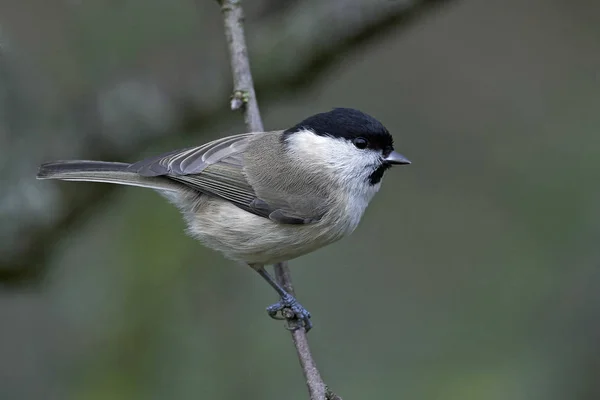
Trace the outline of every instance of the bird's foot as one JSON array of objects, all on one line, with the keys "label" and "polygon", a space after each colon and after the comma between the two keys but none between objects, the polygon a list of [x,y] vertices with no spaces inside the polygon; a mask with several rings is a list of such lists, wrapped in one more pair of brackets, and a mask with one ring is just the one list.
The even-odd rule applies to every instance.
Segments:
[{"label": "bird's foot", "polygon": [[288,329],[295,330],[301,327],[304,327],[307,333],[312,327],[312,322],[310,321],[311,315],[293,296],[286,294],[281,299],[279,302],[267,307],[267,312],[271,318],[281,320],[288,320]]}]

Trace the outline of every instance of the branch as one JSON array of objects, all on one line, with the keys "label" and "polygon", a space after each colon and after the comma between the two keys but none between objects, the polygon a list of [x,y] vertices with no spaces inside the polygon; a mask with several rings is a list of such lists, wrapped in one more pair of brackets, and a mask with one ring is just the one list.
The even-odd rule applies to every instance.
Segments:
[{"label": "branch", "polygon": [[[264,130],[253,85],[247,48],[245,40],[243,22],[243,11],[240,0],[221,0],[221,8],[223,15],[225,34],[228,44],[233,75],[234,91],[231,107],[233,110],[242,109],[247,127],[251,132],[260,132]],[[326,388],[312,356],[304,326],[296,326],[291,331],[292,337],[307,385],[311,400],[326,400]],[[279,282],[290,294],[294,294],[293,286],[289,269],[285,263],[278,263],[275,267],[276,278]]]},{"label": "branch", "polygon": [[[191,76],[189,86],[199,80],[204,82],[202,91],[172,93],[157,82],[150,83],[131,77],[99,90],[89,99],[76,99],[69,110],[60,110],[65,124],[57,125],[55,115],[49,115],[38,96],[24,97],[41,85],[20,66],[17,57],[12,58],[4,46],[0,50],[0,117],[0,128],[10,144],[0,146],[0,176],[4,190],[0,191],[0,274],[0,287],[22,287],[42,282],[47,272],[48,259],[59,239],[84,220],[91,210],[109,200],[116,188],[112,185],[59,185],[37,182],[32,178],[41,162],[59,158],[134,160],[149,146],[161,147],[160,142],[174,137],[173,132],[181,132],[181,138],[198,139],[197,133],[229,117],[218,100],[228,96],[221,86],[211,84],[215,78]],[[271,19],[259,20],[251,34],[256,87],[264,104],[276,101],[291,92],[296,96],[307,90],[347,55],[376,39],[409,25],[452,0],[322,0],[317,3],[306,1],[296,2],[296,7]],[[41,135],[53,137],[53,146],[30,146]],[[210,65],[210,58],[205,69],[210,76],[223,69],[221,65]]]},{"label": "branch", "polygon": [[[322,378],[311,353],[305,329],[299,326],[291,330],[293,340],[308,388],[311,400],[319,399],[336,400],[343,400],[327,388]],[[285,288],[287,292],[295,296],[295,292],[292,284],[290,271],[286,263],[279,263],[275,265],[275,272],[278,282]]]},{"label": "branch", "polygon": [[234,90],[231,102],[231,109],[234,110],[242,109],[247,128],[252,132],[260,132],[264,131],[263,125],[254,89],[254,85],[250,68],[247,46],[245,40],[245,36],[243,22],[244,18],[241,6],[241,0],[220,0],[221,8],[224,17],[225,33],[229,49],[234,86]]}]

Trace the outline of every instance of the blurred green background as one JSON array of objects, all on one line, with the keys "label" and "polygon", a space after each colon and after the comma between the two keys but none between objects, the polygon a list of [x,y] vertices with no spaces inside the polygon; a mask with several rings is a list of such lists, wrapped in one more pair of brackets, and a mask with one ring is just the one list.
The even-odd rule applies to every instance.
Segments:
[{"label": "blurred green background", "polygon": [[[600,166],[600,3],[593,1],[456,1],[246,0],[247,31],[261,108],[267,129],[284,129],[309,115],[339,106],[357,107],[379,118],[395,136],[398,150],[414,163],[390,172],[357,231],[349,238],[290,263],[299,299],[312,313],[315,326],[309,337],[326,383],[345,399],[546,400],[600,398]],[[268,319],[263,308],[277,299],[271,289],[248,268],[237,266],[185,236],[178,211],[151,190],[97,184],[34,181],[37,164],[53,159],[86,158],[127,161],[245,130],[240,116],[227,111],[231,80],[219,8],[214,0],[2,0],[0,8],[0,399],[307,399],[306,389],[291,341],[282,324]]]}]

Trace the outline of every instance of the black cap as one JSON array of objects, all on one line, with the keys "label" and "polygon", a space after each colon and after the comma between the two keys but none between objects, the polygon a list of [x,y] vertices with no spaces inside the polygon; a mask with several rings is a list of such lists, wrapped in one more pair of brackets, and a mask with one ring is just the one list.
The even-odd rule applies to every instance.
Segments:
[{"label": "black cap", "polygon": [[328,112],[322,113],[311,116],[294,126],[286,130],[283,136],[285,138],[301,130],[309,130],[318,135],[346,139],[352,141],[358,138],[363,138],[367,140],[367,148],[391,152],[393,149],[393,138],[383,124],[373,117],[365,113],[355,109],[349,108],[336,108]]}]

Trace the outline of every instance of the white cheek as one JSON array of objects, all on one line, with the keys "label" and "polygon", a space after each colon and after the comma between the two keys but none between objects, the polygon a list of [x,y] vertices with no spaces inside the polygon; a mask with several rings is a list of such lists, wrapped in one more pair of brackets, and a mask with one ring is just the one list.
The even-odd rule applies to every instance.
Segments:
[{"label": "white cheek", "polygon": [[301,162],[305,165],[310,165],[322,172],[329,173],[333,179],[342,181],[346,184],[361,185],[368,182],[368,178],[374,169],[371,167],[379,162],[380,156],[377,152],[370,150],[363,150],[356,148],[353,144],[346,140],[317,135],[312,132],[305,130],[296,133],[289,138],[290,142],[289,149],[293,156],[297,157],[299,162]]},{"label": "white cheek", "polygon": [[369,182],[369,177],[380,162],[380,154],[371,150],[363,150],[356,148],[353,144],[346,140],[320,136],[308,131],[302,131],[291,136],[289,149],[299,164],[320,174],[325,174],[329,175],[328,179],[332,182],[336,182],[344,191],[338,194],[336,200],[343,211],[343,229],[348,233],[352,232],[358,224],[367,206],[380,187],[380,183],[374,185]]}]

